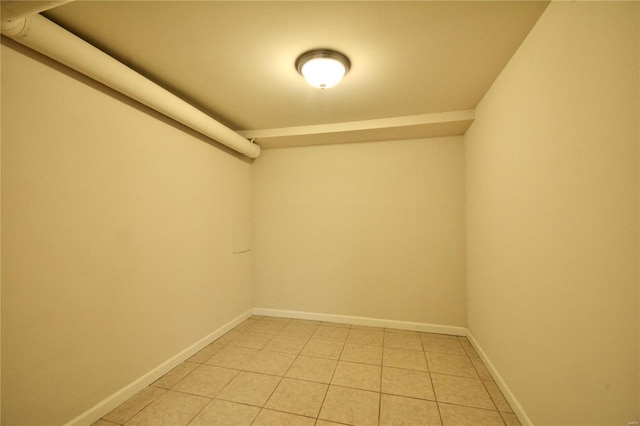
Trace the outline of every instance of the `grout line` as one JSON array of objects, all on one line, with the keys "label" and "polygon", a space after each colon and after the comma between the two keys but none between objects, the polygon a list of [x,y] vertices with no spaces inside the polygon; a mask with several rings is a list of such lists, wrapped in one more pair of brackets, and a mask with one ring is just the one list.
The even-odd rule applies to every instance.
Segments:
[{"label": "grout line", "polygon": [[281,409],[270,408],[262,407],[259,413],[258,414],[264,410],[273,411],[286,414],[302,417],[309,419],[312,419],[317,420],[317,417],[310,416],[281,410]]},{"label": "grout line", "polygon": [[[338,356],[338,359],[336,360],[336,364],[334,368],[328,383],[327,385],[327,389],[321,404],[320,407],[316,421],[320,419],[320,415],[324,406],[329,389],[331,388],[333,379],[337,370],[338,364],[340,361],[340,359],[344,350],[344,346],[346,345],[346,340],[345,338],[345,343],[342,344],[342,347]],[[347,340],[350,333],[351,333],[351,329],[350,328],[347,334]]]},{"label": "grout line", "polygon": [[[499,410],[495,401],[493,397],[489,391],[484,381],[480,376],[478,369],[473,362],[470,361],[470,356],[467,356],[468,359],[469,357],[469,361],[476,372],[485,391],[489,396],[491,401],[493,404],[496,410],[495,411],[499,412]],[[502,419],[503,424],[505,423],[503,418],[500,415],[501,421]]]},{"label": "grout line", "polygon": [[205,404],[197,413],[195,413],[187,423],[187,425],[191,424],[192,421],[208,406],[214,399],[215,398],[210,398],[210,401]]},{"label": "grout line", "polygon": [[[481,410],[493,413],[503,414],[499,410],[495,410],[479,407],[461,404],[459,403],[447,402],[441,401],[443,402],[438,402],[438,404],[450,405],[454,406],[467,408],[471,408],[475,410]],[[514,414],[512,413],[505,413],[508,414]]]},{"label": "grout line", "polygon": [[480,360],[487,369],[507,402],[520,423],[523,425],[533,425],[533,423],[502,377],[470,331],[467,333],[467,339]]},{"label": "grout line", "polygon": [[423,351],[427,365],[427,368],[432,390],[433,390],[434,398],[438,412],[439,418],[442,425],[442,414],[440,408],[440,406],[433,381],[431,367],[429,366],[429,362],[427,357],[427,353],[424,342],[421,337],[421,342],[423,347]]},{"label": "grout line", "polygon": [[386,333],[387,332],[383,333],[382,348],[382,356],[380,368],[380,376],[379,397],[378,418],[378,423],[379,425],[381,421],[382,399],[382,394],[383,376],[384,352],[385,344],[384,346]]},{"label": "grout line", "polygon": [[395,396],[413,400],[420,401],[432,402],[436,403],[438,402],[434,399],[421,398],[413,396],[409,396],[402,394],[387,392],[382,392],[380,393],[386,395],[391,396]]},{"label": "grout line", "polygon": [[[160,389],[163,391],[163,392],[151,401],[143,406],[143,407],[128,418],[127,418],[123,424],[129,421],[143,410],[153,403],[162,396],[166,393],[167,389],[158,387],[155,388]],[[115,410],[131,399],[146,389],[147,389],[153,385],[150,385],[140,391],[117,407],[113,409]],[[104,419],[104,416],[106,416],[112,412],[113,410],[112,411],[104,415],[101,419],[102,420],[110,422],[110,423],[119,424],[119,423],[109,421],[109,420]]]},{"label": "grout line", "polygon": [[[237,377],[240,372],[244,372],[278,377],[279,381],[267,398],[262,406],[258,406],[246,403],[231,401],[230,402],[247,406],[259,408],[258,414],[252,421],[253,424],[263,410],[270,410],[303,417],[316,419],[316,424],[320,417],[320,413],[325,404],[328,393],[330,387],[339,387],[370,392],[375,392],[368,389],[363,389],[356,387],[332,384],[340,362],[345,362],[362,365],[380,367],[380,381],[378,391],[378,398],[379,402],[378,413],[378,424],[381,420],[382,404],[382,395],[395,395],[406,398],[422,401],[428,401],[435,402],[437,407],[440,418],[442,421],[442,414],[440,408],[440,404],[459,406],[500,413],[499,414],[503,423],[506,423],[499,409],[484,380],[479,373],[479,367],[471,361],[471,357],[479,359],[482,365],[486,367],[481,357],[472,357],[465,348],[460,337],[457,338],[458,343],[463,346],[463,355],[440,352],[428,351],[424,341],[419,333],[422,351],[427,367],[427,372],[434,396],[434,400],[404,395],[388,392],[383,392],[383,378],[385,353],[387,334],[386,328],[378,327],[374,327],[383,331],[382,336],[382,344],[378,345],[363,343],[348,343],[361,346],[381,348],[382,354],[379,365],[366,363],[361,361],[344,361],[341,359],[353,331],[357,332],[362,331],[369,332],[370,330],[363,330],[355,328],[349,328],[344,341],[330,340],[313,338],[314,333],[317,331],[318,327],[322,326],[322,322],[315,324],[308,324],[315,326],[310,334],[306,336],[299,336],[282,334],[286,325],[274,333],[271,331],[257,331],[251,330],[251,327],[238,330],[235,329],[242,324],[242,322],[203,348],[198,353],[213,345],[221,340],[225,336],[233,331],[239,332],[239,335],[223,344],[206,360],[202,362],[198,362],[190,361],[190,358],[177,365],[187,363],[196,365],[196,367],[175,383],[169,388],[164,388],[152,385],[153,383],[142,390],[154,387],[163,391],[162,394],[143,406],[126,420],[129,421],[169,391],[205,398],[209,400],[205,406],[192,416],[189,422],[193,421],[213,400],[217,400],[217,396]],[[436,373],[440,375],[469,379],[479,379],[481,382],[485,391],[489,395],[495,409],[490,409],[478,407],[473,407],[469,405],[439,401],[433,381],[433,375],[427,354],[434,353],[454,357],[465,357],[471,363],[473,370],[478,377],[473,378],[454,374]],[[257,333],[271,336],[262,348],[245,348],[256,350],[260,352],[267,352],[291,355],[295,355],[293,361],[286,369],[282,375],[250,371],[243,369],[250,361],[240,368],[234,368],[209,364],[206,364],[210,359],[223,350],[229,347],[238,348],[244,348],[239,346],[233,346],[234,341],[240,337],[243,333]],[[285,378],[306,382],[325,385],[326,389],[316,417],[294,413],[277,409],[265,408]],[[172,389],[192,374],[201,367],[206,365],[236,371],[229,381],[213,397]],[[312,380],[287,377],[287,375],[295,363],[300,357],[304,357],[334,361],[335,365],[329,383],[325,383]],[[315,340],[342,344],[337,359],[303,354],[301,353],[311,340]],[[276,337],[281,337],[285,339],[299,339],[304,341],[300,350],[295,354],[278,350],[265,349]],[[252,318],[256,323],[262,321],[281,322],[286,324],[290,324],[291,320],[287,321],[271,320],[269,316],[264,318]],[[422,370],[415,370],[411,368],[399,367],[388,367],[410,371],[425,372]],[[391,349],[397,349],[411,351],[419,351],[418,349],[406,348],[394,348]],[[173,368],[158,379],[158,380],[173,371]],[[103,418],[101,420],[114,424],[117,424]],[[405,333],[408,337],[416,334],[410,333]],[[467,339],[468,344],[473,348],[473,344]],[[507,403],[513,411],[509,401],[505,398]],[[377,334],[378,330],[371,330],[371,331]],[[113,410],[116,409],[126,402],[125,401]],[[498,385],[498,390],[501,391]]]},{"label": "grout line", "polygon": [[[266,409],[266,406],[284,380],[287,376],[287,374],[295,363],[300,355],[300,353],[304,348],[311,338],[312,337],[307,337],[299,352],[295,354],[295,358],[286,370],[281,377],[279,382],[266,400],[260,411],[256,417],[252,422],[253,424],[261,412]],[[273,411],[283,412],[288,414],[299,415],[299,414],[287,412],[279,410],[273,409]],[[292,337],[280,334],[286,326],[278,332],[277,336]],[[287,352],[282,352],[272,351],[279,353],[285,353]],[[297,379],[289,378],[291,380],[295,380]],[[310,416],[302,416],[308,418]],[[317,383],[316,381],[311,383]],[[326,396],[326,390],[325,392],[325,398]],[[315,418],[317,421],[317,416]],[[287,324],[291,322],[289,321]],[[321,410],[322,404],[320,408]]]}]

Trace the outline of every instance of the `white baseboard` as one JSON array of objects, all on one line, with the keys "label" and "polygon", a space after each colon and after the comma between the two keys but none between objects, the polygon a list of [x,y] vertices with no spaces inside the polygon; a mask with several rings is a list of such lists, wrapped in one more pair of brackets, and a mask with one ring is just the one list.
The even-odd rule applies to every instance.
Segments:
[{"label": "white baseboard", "polygon": [[252,315],[254,310],[250,309],[217,329],[211,333],[177,354],[126,386],[67,423],[67,426],[76,425],[90,425],[114,409],[134,395],[195,354]]},{"label": "white baseboard", "polygon": [[280,317],[350,324],[401,329],[419,331],[433,333],[454,335],[467,337],[484,363],[521,423],[525,426],[534,425],[515,396],[481,347],[469,330],[465,327],[432,324],[352,316],[317,313],[263,308],[254,308],[253,313],[256,315]]},{"label": "white baseboard", "polygon": [[480,357],[492,376],[495,382],[502,392],[504,396],[522,425],[527,426],[533,425],[533,423],[524,410],[521,405],[495,367],[474,337],[468,329],[467,337]]},{"label": "white baseboard", "polygon": [[525,426],[533,424],[520,404],[494,366],[473,336],[466,327],[453,326],[353,316],[317,313],[263,308],[253,308],[243,313],[169,359],[67,423],[67,426],[84,425],[89,425],[98,420],[137,393],[214,341],[252,315],[270,316],[368,326],[391,328],[452,335],[467,336],[469,340],[491,374],[520,421]]},{"label": "white baseboard", "polygon": [[254,308],[253,313],[256,315],[280,317],[321,321],[348,324],[367,326],[382,327],[442,334],[462,336],[467,336],[467,329],[463,327],[432,324],[384,319],[380,319],[364,317],[329,314],[284,310],[261,308]]}]

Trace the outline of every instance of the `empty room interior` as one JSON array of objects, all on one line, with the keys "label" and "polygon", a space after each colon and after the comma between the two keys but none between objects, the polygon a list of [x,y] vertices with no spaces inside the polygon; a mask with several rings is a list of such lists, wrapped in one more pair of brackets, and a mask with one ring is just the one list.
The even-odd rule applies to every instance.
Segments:
[{"label": "empty room interior", "polygon": [[[443,1],[282,2],[262,1],[2,1],[1,63],[1,422],[6,425],[139,424],[170,397],[194,402],[194,411],[179,421],[165,413],[164,424],[196,424],[219,407],[244,413],[244,424],[442,424],[637,425],[640,418],[640,155],[640,3],[633,1]],[[262,400],[234,400],[229,386],[253,373],[213,362],[215,354],[234,347],[232,363],[278,351],[277,342],[289,358],[281,372],[259,376],[273,384]],[[464,380],[443,368],[446,358],[473,367],[464,382],[487,393],[488,406],[459,403],[457,391],[442,384]],[[344,77],[335,85],[305,82],[306,66],[315,60],[340,64]],[[204,372],[229,374],[216,390],[196,395],[183,385]],[[292,367],[303,361],[333,366],[327,380],[296,380]],[[425,378],[423,395],[393,392],[393,376]],[[360,409],[347,369],[379,376],[357,391],[372,404]],[[396,368],[392,358],[403,350],[417,354],[424,369]],[[287,385],[312,405],[301,411],[278,400]],[[350,362],[356,350],[375,355],[372,362]],[[146,398],[145,402],[119,421],[114,415]],[[160,385],[183,371],[171,386]]]}]

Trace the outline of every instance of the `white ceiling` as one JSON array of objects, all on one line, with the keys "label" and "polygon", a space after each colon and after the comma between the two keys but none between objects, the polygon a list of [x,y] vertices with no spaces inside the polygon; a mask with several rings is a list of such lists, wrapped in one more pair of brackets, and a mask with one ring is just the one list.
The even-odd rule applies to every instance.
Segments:
[{"label": "white ceiling", "polygon": [[[125,63],[235,130],[245,130],[246,136],[258,136],[258,142],[266,147],[321,143],[323,133],[333,135],[335,143],[364,139],[393,138],[396,130],[398,138],[463,134],[471,123],[473,110],[531,29],[547,5],[548,1],[443,1],[358,1],[300,1],[288,2],[256,1],[75,1],[47,11],[44,15]],[[321,90],[309,86],[295,70],[294,62],[301,53],[314,48],[331,48],[347,54],[353,66],[343,81],[333,89]],[[396,126],[388,118],[405,117],[413,124]],[[362,128],[356,132],[344,122],[364,121]],[[299,126],[316,126],[310,134]]]}]

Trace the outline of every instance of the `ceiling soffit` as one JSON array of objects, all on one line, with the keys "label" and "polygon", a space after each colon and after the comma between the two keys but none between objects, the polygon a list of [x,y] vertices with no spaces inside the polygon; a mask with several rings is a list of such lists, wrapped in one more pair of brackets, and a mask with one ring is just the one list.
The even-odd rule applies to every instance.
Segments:
[{"label": "ceiling soffit", "polygon": [[[390,1],[352,2],[137,1],[107,2],[78,0],[45,12],[46,16],[153,80],[235,130],[243,130],[243,134],[262,129],[278,129],[355,122],[473,110],[531,29],[548,3],[535,1],[407,2]],[[352,68],[339,85],[326,91],[309,86],[294,68],[295,59],[303,52],[314,48],[330,48],[345,53],[351,61]],[[422,123],[408,126],[428,128],[437,123]],[[393,133],[391,125],[379,134]],[[290,139],[295,135],[279,135]],[[457,127],[450,124],[441,127]]]}]

